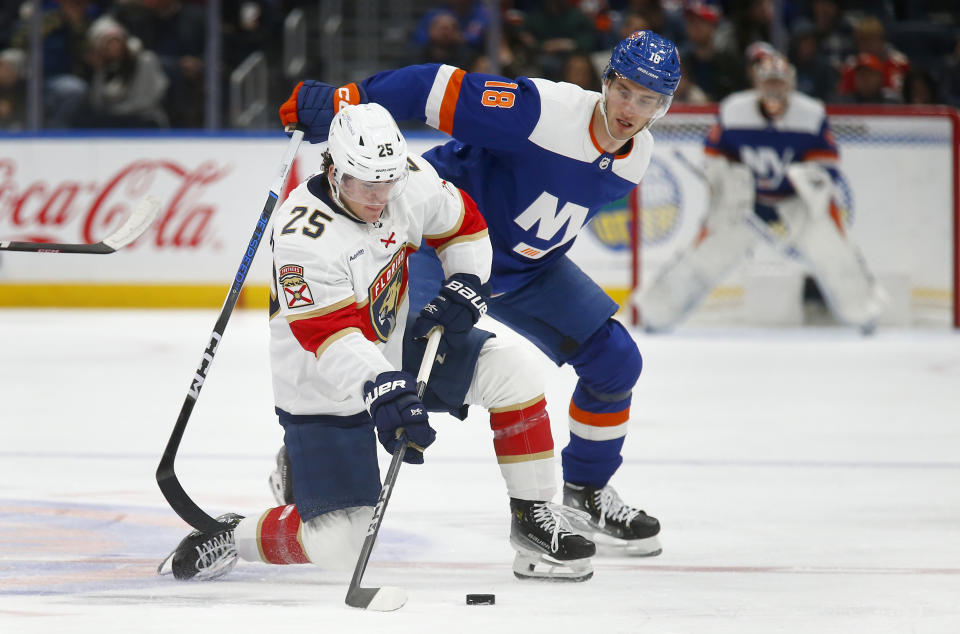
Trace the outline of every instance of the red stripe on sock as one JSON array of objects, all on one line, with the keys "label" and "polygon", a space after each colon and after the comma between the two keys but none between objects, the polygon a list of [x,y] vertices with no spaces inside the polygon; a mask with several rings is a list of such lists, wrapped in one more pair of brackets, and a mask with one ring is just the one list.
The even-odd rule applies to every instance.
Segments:
[{"label": "red stripe on sock", "polygon": [[261,520],[258,535],[261,551],[265,560],[269,563],[276,564],[297,564],[310,563],[298,539],[298,534],[301,522],[299,514],[295,506],[289,505],[270,509]]},{"label": "red stripe on sock", "polygon": [[491,413],[490,418],[491,428],[494,432],[494,448],[497,456],[518,456],[541,453],[552,450],[554,445],[544,398],[536,403],[525,408],[503,412]]}]

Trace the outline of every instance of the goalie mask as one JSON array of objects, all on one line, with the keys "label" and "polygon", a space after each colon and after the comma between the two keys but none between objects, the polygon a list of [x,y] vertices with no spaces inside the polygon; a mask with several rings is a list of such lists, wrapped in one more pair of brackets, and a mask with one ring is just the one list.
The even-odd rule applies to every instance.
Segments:
[{"label": "goalie mask", "polygon": [[[612,138],[625,141],[650,125],[665,114],[671,105],[672,97],[681,77],[679,56],[673,42],[650,31],[637,31],[617,45],[602,76],[602,95],[601,105],[607,132]],[[615,116],[618,108],[625,106],[645,120],[644,124],[631,132],[624,138],[614,133],[610,123],[611,115]]]},{"label": "goalie mask", "polygon": [[782,115],[786,110],[790,95],[795,88],[796,74],[794,67],[780,54],[764,56],[751,66],[751,73],[759,100],[766,114],[771,117],[776,118]]},{"label": "goalie mask", "polygon": [[344,107],[335,116],[330,126],[328,147],[333,163],[333,174],[328,176],[334,199],[345,208],[344,199],[355,204],[369,206],[383,206],[396,199],[403,192],[408,175],[406,142],[392,117],[387,110],[378,104],[372,103]]}]

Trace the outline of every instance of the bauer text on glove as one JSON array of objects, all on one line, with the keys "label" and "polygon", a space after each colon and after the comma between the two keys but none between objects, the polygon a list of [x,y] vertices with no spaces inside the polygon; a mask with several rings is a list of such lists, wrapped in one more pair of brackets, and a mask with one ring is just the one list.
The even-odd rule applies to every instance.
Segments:
[{"label": "bauer text on glove", "polygon": [[445,280],[438,295],[422,309],[412,328],[413,339],[426,338],[432,329],[440,325],[444,329],[438,352],[442,354],[462,346],[470,331],[479,319],[487,310],[486,298],[481,286],[480,280],[475,274],[457,273]]},{"label": "bauer text on glove", "polygon": [[402,428],[407,437],[409,448],[404,457],[404,462],[419,464],[424,463],[423,450],[435,441],[436,433],[429,425],[427,410],[416,394],[416,381],[410,373],[399,371],[387,371],[379,374],[374,381],[367,381],[364,390],[365,403],[368,408],[377,430],[379,441],[389,453],[393,453],[396,448],[398,429]]}]

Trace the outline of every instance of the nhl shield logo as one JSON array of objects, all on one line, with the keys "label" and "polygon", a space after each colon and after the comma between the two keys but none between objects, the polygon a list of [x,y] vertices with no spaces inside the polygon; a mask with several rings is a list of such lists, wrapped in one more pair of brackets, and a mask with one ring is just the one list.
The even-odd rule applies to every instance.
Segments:
[{"label": "nhl shield logo", "polygon": [[401,248],[375,278],[368,291],[369,301],[370,321],[376,335],[381,342],[386,342],[397,324],[398,313],[402,298],[406,288],[406,271],[405,262],[407,252],[405,248]]},{"label": "nhl shield logo", "polygon": [[300,265],[290,264],[281,267],[278,276],[288,308],[296,308],[313,305],[312,295],[308,285],[304,279],[303,274],[303,269]]}]

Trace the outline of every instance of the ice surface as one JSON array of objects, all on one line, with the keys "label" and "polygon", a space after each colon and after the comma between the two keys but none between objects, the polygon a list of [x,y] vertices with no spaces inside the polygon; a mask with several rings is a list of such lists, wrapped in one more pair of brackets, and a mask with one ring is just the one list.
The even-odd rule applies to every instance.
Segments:
[{"label": "ice surface", "polygon": [[[624,498],[661,519],[664,553],[655,559],[596,558],[594,579],[584,584],[522,582],[512,577],[506,498],[484,412],[474,411],[466,422],[435,416],[439,436],[424,466],[403,466],[364,584],[401,586],[410,593],[406,606],[394,613],[369,613],[344,606],[345,583],[312,566],[274,567],[243,562],[223,580],[188,584],[155,575],[155,567],[189,529],[165,504],[153,475],[215,320],[216,311],[66,311],[0,310],[0,633],[202,632],[467,632],[835,633],[960,633],[960,335],[943,331],[883,331],[869,339],[841,329],[767,330],[684,330],[667,337],[637,336],[646,364],[637,389],[623,466],[613,481]],[[184,488],[210,513],[253,513],[272,505],[266,479],[282,435],[272,412],[265,317],[257,311],[234,314],[185,435],[177,465]],[[558,451],[566,442],[566,408],[575,377],[569,368],[556,369],[540,356],[547,395]],[[495,593],[496,606],[465,606],[466,593]]]}]

